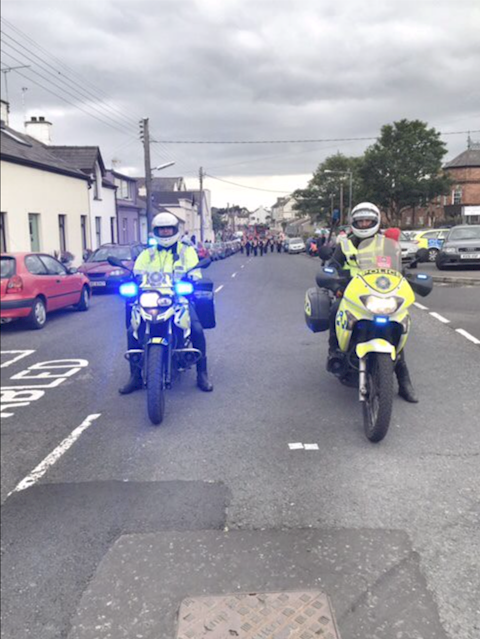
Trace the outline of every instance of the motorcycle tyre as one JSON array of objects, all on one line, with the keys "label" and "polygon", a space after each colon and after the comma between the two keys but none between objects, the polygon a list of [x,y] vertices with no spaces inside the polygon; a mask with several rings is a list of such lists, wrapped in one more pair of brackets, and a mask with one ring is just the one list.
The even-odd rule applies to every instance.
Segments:
[{"label": "motorcycle tyre", "polygon": [[164,348],[159,345],[152,345],[149,347],[147,367],[147,408],[150,421],[155,425],[160,425],[163,421],[165,410],[164,370]]},{"label": "motorcycle tyre", "polygon": [[[363,407],[364,429],[367,439],[373,443],[377,443],[384,439],[388,431],[390,423],[393,404],[393,384],[394,364],[389,354],[385,353],[371,353],[369,357],[367,365],[367,374],[368,396],[363,403]],[[372,415],[372,390],[376,391],[376,396],[378,400],[378,406],[375,414]]]}]

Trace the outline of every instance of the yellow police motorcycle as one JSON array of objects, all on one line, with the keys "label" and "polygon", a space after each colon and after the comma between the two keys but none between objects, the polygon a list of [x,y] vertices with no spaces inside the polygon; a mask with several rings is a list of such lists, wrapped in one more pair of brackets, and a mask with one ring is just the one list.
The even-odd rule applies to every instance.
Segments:
[{"label": "yellow police motorcycle", "polygon": [[[165,390],[170,389],[179,375],[192,367],[202,357],[202,353],[193,347],[191,341],[191,326],[189,310],[190,301],[194,302],[204,328],[212,328],[215,324],[213,293],[213,283],[208,280],[193,281],[187,278],[192,271],[207,268],[211,263],[211,259],[204,259],[189,271],[184,272],[179,279],[174,275],[152,272],[139,276],[141,283],[132,271],[130,271],[131,280],[122,284],[119,289],[121,296],[127,299],[132,306],[130,329],[141,345],[141,349],[130,349],[125,355],[126,359],[135,358],[140,360],[143,383],[147,390],[147,411],[152,424],[157,425],[162,423],[165,411]],[[128,270],[116,257],[108,257],[109,264]]]},{"label": "yellow police motorcycle", "polygon": [[[356,257],[358,268],[356,273],[346,286],[345,278],[332,266],[324,266],[315,279],[319,288],[307,290],[305,309],[305,317],[308,327],[314,332],[328,330],[331,304],[334,298],[341,298],[335,321],[336,334],[339,346],[338,355],[333,363],[332,372],[346,385],[358,384],[359,399],[362,403],[365,434],[370,441],[379,442],[386,436],[390,423],[393,401],[395,364],[408,339],[411,323],[409,309],[415,300],[415,293],[426,297],[433,288],[433,278],[424,274],[406,274],[402,273],[401,249],[399,243],[378,235],[359,244]],[[425,256],[419,251],[416,262],[425,260]]]}]

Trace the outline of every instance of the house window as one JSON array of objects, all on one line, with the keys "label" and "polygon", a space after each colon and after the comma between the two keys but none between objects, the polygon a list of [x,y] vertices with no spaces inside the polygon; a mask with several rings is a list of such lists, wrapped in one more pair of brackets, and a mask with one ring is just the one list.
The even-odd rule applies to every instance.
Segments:
[{"label": "house window", "polygon": [[6,213],[2,212],[0,214],[0,252],[7,252],[6,228]]},{"label": "house window", "polygon": [[120,199],[129,200],[131,199],[130,183],[126,180],[120,179],[115,179],[115,183],[118,188],[117,195]]},{"label": "house window", "polygon": [[82,246],[82,250],[84,251],[88,249],[87,234],[87,216],[83,215],[81,217],[81,232]]},{"label": "house window", "polygon": [[67,252],[66,229],[66,215],[60,214],[58,217],[59,226],[60,248],[61,253]]},{"label": "house window", "polygon": [[115,217],[111,217],[110,220],[111,243],[115,243],[115,225],[116,219]]},{"label": "house window", "polygon": [[101,245],[101,217],[95,217],[95,222],[96,242],[96,248],[100,247]]},{"label": "house window", "polygon": [[40,224],[40,214],[29,214],[29,226],[30,242],[31,250],[36,252],[40,251],[40,232],[39,228]]},{"label": "house window", "polygon": [[462,191],[461,187],[457,187],[453,192],[453,204],[461,204],[462,200]]}]

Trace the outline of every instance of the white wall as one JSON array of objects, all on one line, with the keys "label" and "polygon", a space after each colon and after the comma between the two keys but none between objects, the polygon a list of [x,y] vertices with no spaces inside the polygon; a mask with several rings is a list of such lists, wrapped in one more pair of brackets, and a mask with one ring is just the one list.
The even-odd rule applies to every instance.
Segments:
[{"label": "white wall", "polygon": [[112,243],[111,230],[111,217],[115,218],[115,242],[117,239],[117,232],[115,189],[103,187],[99,194],[101,199],[94,199],[94,188],[93,184],[89,191],[90,207],[90,247],[93,251],[99,247],[96,235],[96,226],[95,217],[101,217],[101,237],[100,244]]},{"label": "white wall", "polygon": [[1,160],[1,193],[0,210],[6,214],[7,248],[10,252],[31,251],[28,216],[30,212],[40,214],[40,250],[52,254],[60,249],[60,239],[58,221],[58,215],[63,214],[67,216],[66,222],[67,250],[75,256],[74,264],[81,264],[82,258],[81,215],[89,216],[89,190],[87,181],[8,162]]}]

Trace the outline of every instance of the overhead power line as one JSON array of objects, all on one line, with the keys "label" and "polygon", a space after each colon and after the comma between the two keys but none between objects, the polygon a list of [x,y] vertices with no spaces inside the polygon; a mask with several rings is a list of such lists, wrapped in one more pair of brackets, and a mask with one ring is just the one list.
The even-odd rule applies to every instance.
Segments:
[{"label": "overhead power line", "polygon": [[290,194],[292,191],[289,191],[265,189],[258,187],[254,187],[246,185],[239,184],[231,181],[216,177],[205,172],[205,176],[234,186],[248,189],[266,192],[275,193]]},{"label": "overhead power line", "polygon": [[[378,136],[373,137],[357,137],[335,138],[298,139],[288,140],[202,140],[151,140],[152,143],[167,144],[180,144],[203,145],[246,145],[269,144],[307,144],[314,143],[337,142],[368,141],[377,140]],[[440,132],[441,135],[456,135],[480,132],[480,130],[471,130],[448,132]]]}]

